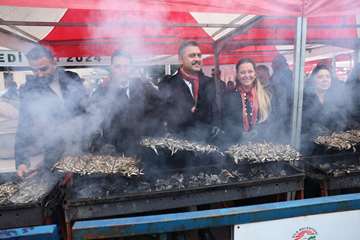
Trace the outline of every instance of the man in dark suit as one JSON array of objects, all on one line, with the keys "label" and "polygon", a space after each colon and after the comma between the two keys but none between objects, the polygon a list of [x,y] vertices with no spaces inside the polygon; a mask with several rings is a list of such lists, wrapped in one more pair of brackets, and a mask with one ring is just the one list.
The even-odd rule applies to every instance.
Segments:
[{"label": "man in dark suit", "polygon": [[270,79],[268,88],[271,89],[272,95],[274,102],[272,109],[272,116],[276,116],[276,119],[270,121],[275,124],[274,125],[275,130],[274,133],[276,132],[277,139],[281,139],[285,142],[289,141],[290,137],[291,129],[291,119],[293,107],[294,92],[294,88],[293,73],[290,69],[286,59],[283,55],[276,55],[272,62],[273,73]]},{"label": "man in dark suit", "polygon": [[[76,147],[73,145],[81,146],[81,137],[80,116],[85,112],[86,92],[77,73],[65,71],[57,66],[53,55],[51,51],[38,45],[28,52],[27,56],[29,63],[34,75],[27,77],[27,81],[20,91],[19,123],[16,136],[15,151],[15,155],[18,175],[23,176],[30,171],[43,167],[49,167],[62,156],[67,146]],[[75,138],[78,140],[75,145]]]},{"label": "man in dark suit", "polygon": [[192,138],[198,140],[208,140],[210,136],[217,134],[220,131],[216,127],[216,121],[218,116],[216,116],[217,110],[215,99],[215,84],[214,79],[204,75],[202,71],[202,56],[201,51],[197,43],[193,41],[188,41],[182,43],[179,49],[179,61],[181,65],[179,69],[173,76],[165,78],[160,82],[159,87],[162,99],[162,118],[168,132],[182,135],[188,138]]},{"label": "man in dark suit", "polygon": [[113,53],[110,66],[111,76],[108,82],[100,86],[93,94],[91,98],[94,104],[89,110],[89,112],[101,117],[101,138],[97,138],[97,143],[93,144],[94,151],[99,151],[104,144],[109,144],[114,146],[117,152],[128,153],[132,154],[136,152],[136,146],[141,136],[150,135],[154,135],[158,126],[158,117],[157,113],[159,98],[158,93],[158,89],[153,86],[151,82],[138,78],[134,72],[132,61],[132,57],[128,53],[118,50]]}]

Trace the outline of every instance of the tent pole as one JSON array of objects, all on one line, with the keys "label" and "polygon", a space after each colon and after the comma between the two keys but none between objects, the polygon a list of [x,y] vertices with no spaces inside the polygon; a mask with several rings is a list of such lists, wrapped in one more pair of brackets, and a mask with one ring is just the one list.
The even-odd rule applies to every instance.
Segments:
[{"label": "tent pole", "polygon": [[[222,24],[224,23],[164,23],[157,21],[136,22],[122,21],[116,21],[108,22],[106,26],[132,27],[136,26],[145,27],[159,27],[160,24],[162,27],[177,28],[224,28],[221,30],[228,28],[232,28],[237,29],[240,25],[236,22],[245,16],[241,16],[232,21],[233,22]],[[9,27],[14,26],[43,26],[41,27],[49,26],[76,27],[103,26],[102,22],[72,22],[30,21],[13,21],[5,20],[0,18],[0,24],[5,25]],[[308,27],[310,29],[344,29],[346,28],[355,30],[360,28],[360,24],[313,24]],[[292,29],[294,26],[291,24],[277,24],[279,25],[267,26],[256,26],[256,28],[261,29],[271,29],[275,30],[282,29]],[[272,19],[270,17],[264,17],[264,16],[260,18]],[[217,35],[218,33],[215,32],[214,35]]]},{"label": "tent pole", "polygon": [[[135,26],[144,27],[155,27],[159,28],[159,26],[170,28],[224,28],[224,29],[228,28],[232,28],[236,29],[242,26],[236,23],[223,24],[215,23],[168,23],[166,22],[164,23],[156,21],[148,21],[144,22],[138,21],[139,22],[119,21],[114,21],[112,22],[107,22],[107,27],[112,27],[116,26],[121,27],[137,27]],[[0,25],[13,26],[52,26],[57,27],[55,26],[70,27],[90,27],[103,26],[103,22],[57,22],[35,21],[8,21],[0,18]],[[292,28],[292,26],[285,26],[285,28]],[[258,16],[254,18],[259,18]]]},{"label": "tent pole", "polygon": [[0,91],[4,90],[5,88],[5,83],[4,72],[0,72]]},{"label": "tent pole", "polygon": [[215,42],[213,46],[214,48],[214,55],[215,73],[214,77],[216,92],[216,104],[217,108],[215,113],[216,115],[217,121],[216,121],[219,125],[220,123],[220,122],[222,111],[222,99],[221,92],[220,79],[218,79],[219,74],[220,72],[219,59],[219,55],[221,51],[221,49],[217,43]]},{"label": "tent pole", "polygon": [[336,72],[336,55],[333,55],[332,59],[331,60],[331,67],[335,74]]},{"label": "tent pole", "polygon": [[353,66],[351,67],[355,67],[357,63],[358,64],[360,61],[360,48],[358,45],[357,47],[354,51],[353,60]]},{"label": "tent pole", "polygon": [[[7,25],[5,24],[7,27],[27,37],[33,41],[38,42],[42,39],[40,39],[32,35],[18,27],[19,26],[13,25]],[[1,17],[0,20],[0,22],[3,22],[4,21]]]},{"label": "tent pole", "polygon": [[294,80],[294,99],[293,106],[292,119],[291,144],[298,149],[300,148],[301,132],[302,108],[303,100],[304,78],[304,71],[305,49],[306,45],[307,23],[307,18],[303,17],[297,17],[297,26],[295,48],[295,62],[294,67],[295,65]]},{"label": "tent pole", "polygon": [[0,28],[0,46],[2,46],[11,49],[24,52],[25,53],[35,46],[36,46],[36,43],[18,35],[11,32],[7,30],[3,29]]}]

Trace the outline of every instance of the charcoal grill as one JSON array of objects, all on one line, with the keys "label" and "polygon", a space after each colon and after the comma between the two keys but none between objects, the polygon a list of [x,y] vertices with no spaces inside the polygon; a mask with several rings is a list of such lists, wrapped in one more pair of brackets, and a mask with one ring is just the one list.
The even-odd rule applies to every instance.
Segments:
[{"label": "charcoal grill", "polygon": [[[181,169],[180,172],[175,170],[163,172],[151,173],[145,172],[145,175],[138,178],[127,179],[119,176],[102,178],[96,177],[86,177],[74,176],[72,183],[67,187],[64,205],[66,222],[69,224],[75,220],[94,219],[171,209],[214,203],[264,196],[273,195],[281,193],[298,191],[303,189],[304,173],[285,162],[269,162],[250,166],[251,175],[245,176],[241,180],[229,182],[225,184],[215,184],[203,186],[193,186],[187,184],[182,188],[173,187],[174,189],[155,191],[153,186],[155,185],[156,178],[165,178],[179,173],[184,175],[185,179],[203,171],[212,174],[225,166],[211,166],[188,169]],[[227,169],[240,167],[232,165],[225,167]],[[268,174],[268,178],[263,176]]]},{"label": "charcoal grill", "polygon": [[304,158],[306,166],[306,175],[311,178],[319,182],[321,186],[322,195],[328,195],[329,191],[345,189],[354,188],[360,188],[360,154],[356,152],[351,153],[347,152],[345,153],[339,153],[319,155]]},{"label": "charcoal grill", "polygon": [[[332,148],[329,148],[328,146],[316,144],[315,143],[311,143],[313,147],[312,148],[311,154],[314,155],[323,155],[340,154],[350,154],[354,152],[354,150],[353,149],[341,150],[336,149]],[[355,149],[359,148],[358,144],[357,146],[356,144]]]},{"label": "charcoal grill", "polygon": [[[47,177],[49,180],[48,192],[44,192],[39,198],[36,202],[14,204],[12,203],[7,203],[0,206],[0,229],[4,229],[13,228],[34,226],[38,225],[49,224],[53,222],[52,218],[55,213],[56,207],[60,205],[62,198],[64,194],[59,187],[56,180],[57,176],[46,174],[46,176],[42,173],[38,173],[35,177]],[[16,181],[15,173],[5,173],[0,175],[0,183],[4,183],[6,181]]]},{"label": "charcoal grill", "polygon": [[173,154],[171,153],[170,149],[160,148],[157,149],[157,154],[152,148],[141,146],[139,153],[139,159],[142,159],[143,165],[144,163],[144,168],[149,168],[151,169],[154,165],[164,170],[184,168],[194,167],[198,167],[206,165],[217,164],[225,162],[225,156],[224,156],[217,152],[209,153],[202,153],[184,150],[180,150]]}]

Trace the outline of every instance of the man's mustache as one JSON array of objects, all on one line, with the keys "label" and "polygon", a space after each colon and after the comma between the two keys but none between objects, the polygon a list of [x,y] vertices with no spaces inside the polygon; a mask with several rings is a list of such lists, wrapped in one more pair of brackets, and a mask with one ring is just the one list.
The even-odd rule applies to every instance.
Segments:
[{"label": "man's mustache", "polygon": [[197,64],[201,65],[201,62],[199,61],[194,61],[190,64],[194,65]]}]

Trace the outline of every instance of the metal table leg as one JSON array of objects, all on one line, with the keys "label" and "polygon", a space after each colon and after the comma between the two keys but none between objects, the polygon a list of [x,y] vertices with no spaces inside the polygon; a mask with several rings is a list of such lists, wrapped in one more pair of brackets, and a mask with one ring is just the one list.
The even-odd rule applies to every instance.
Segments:
[{"label": "metal table leg", "polygon": [[320,192],[321,196],[328,196],[329,192],[328,194],[328,189],[327,182],[325,181],[321,181],[320,184]]},{"label": "metal table leg", "polygon": [[72,240],[72,229],[71,222],[67,222],[65,223],[66,225],[66,240]]}]

